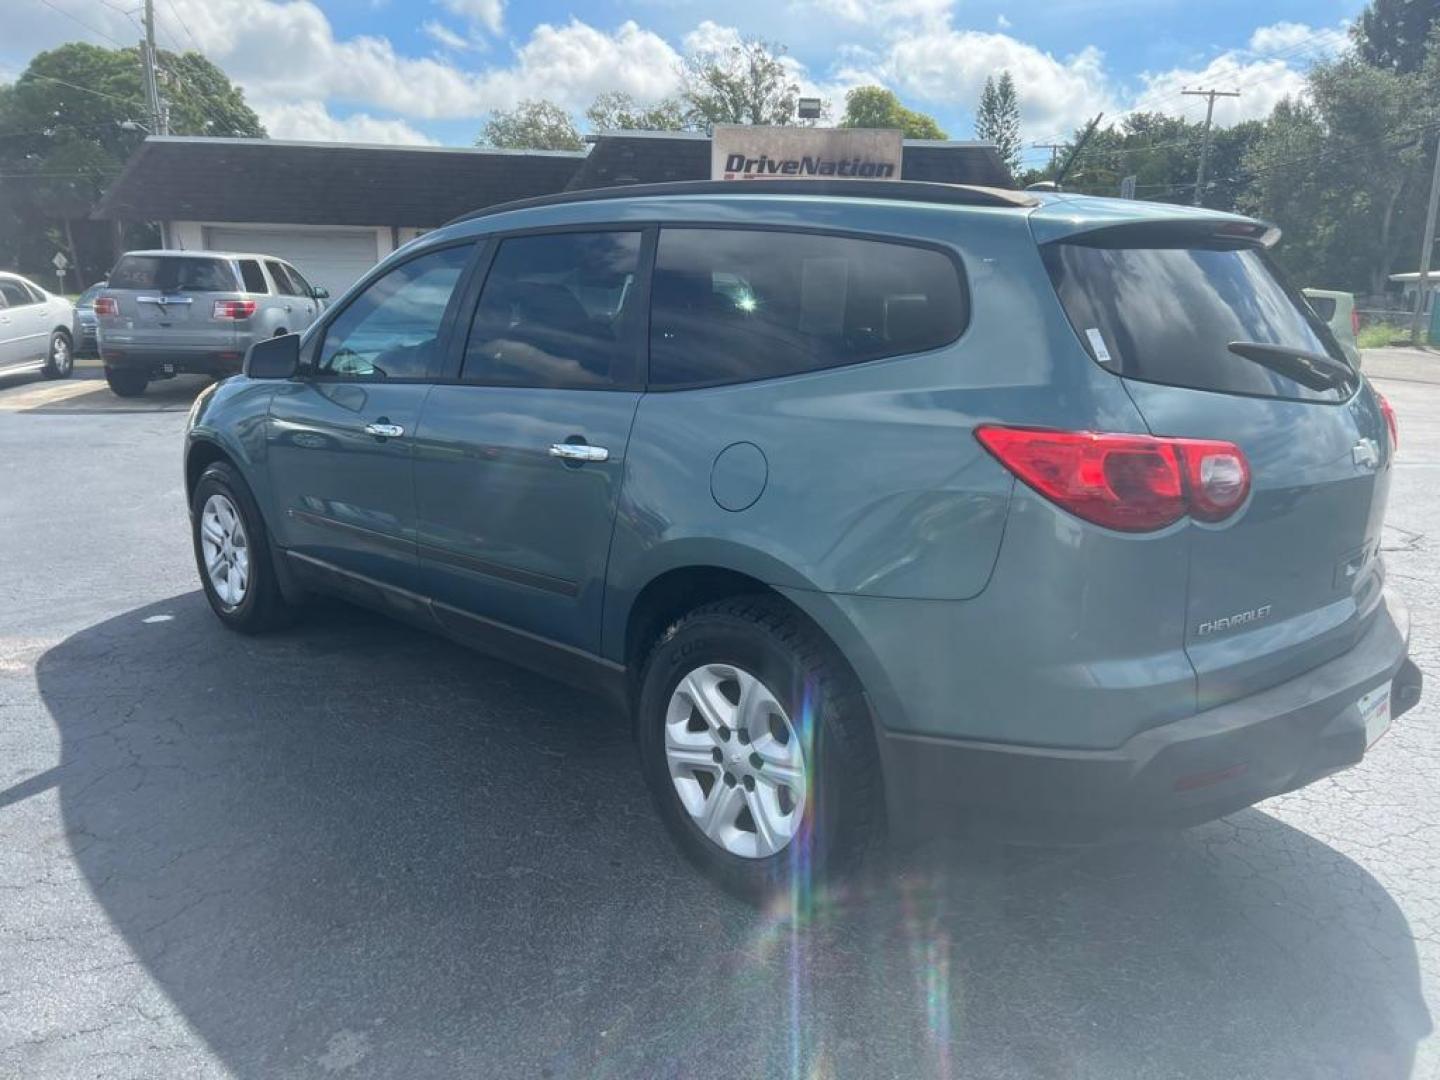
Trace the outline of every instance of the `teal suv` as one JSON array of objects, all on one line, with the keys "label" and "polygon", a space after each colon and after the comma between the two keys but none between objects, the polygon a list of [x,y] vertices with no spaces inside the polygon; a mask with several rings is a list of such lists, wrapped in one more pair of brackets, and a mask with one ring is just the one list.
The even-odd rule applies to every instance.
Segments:
[{"label": "teal suv", "polygon": [[443,227],[389,256],[306,330],[253,345],[242,374],[205,391],[189,417],[185,464],[199,577],[219,620],[246,633],[276,626],[311,592],[335,593],[612,697],[628,710],[655,806],[686,855],[729,888],[753,895],[851,860],[883,835],[978,829],[1017,839],[1089,841],[1214,818],[1353,764],[1421,694],[1403,605],[1386,586],[1380,536],[1397,437],[1394,416],[1267,255],[1275,231],[1245,218],[1167,205],[915,183],[760,181],[648,186],[575,193],[493,208]]}]

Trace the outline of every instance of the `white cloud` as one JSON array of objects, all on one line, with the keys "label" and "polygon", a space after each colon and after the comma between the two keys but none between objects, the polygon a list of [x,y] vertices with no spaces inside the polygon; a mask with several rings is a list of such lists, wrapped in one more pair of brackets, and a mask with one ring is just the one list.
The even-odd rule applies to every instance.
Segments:
[{"label": "white cloud", "polygon": [[1192,120],[1203,119],[1206,106],[1204,98],[1182,96],[1182,90],[1189,89],[1239,90],[1240,97],[1216,97],[1213,122],[1223,127],[1245,120],[1266,117],[1281,98],[1302,96],[1306,87],[1304,75],[1279,59],[1248,61],[1240,53],[1224,53],[1200,69],[1173,69],[1160,73],[1146,73],[1141,76],[1143,88],[1133,99],[1132,110],[1182,113]]},{"label": "white cloud", "polygon": [[422,23],[420,30],[433,40],[442,48],[457,51],[463,51],[472,48],[472,42],[468,39],[436,20],[431,19]]},{"label": "white cloud", "polygon": [[1002,13],[997,15],[996,21],[998,29],[1005,30],[1011,29],[1014,23]]},{"label": "white cloud", "polygon": [[1301,23],[1282,21],[1255,30],[1249,39],[1248,48],[1250,52],[1262,55],[1273,55],[1279,53],[1309,57],[1322,57],[1336,54],[1344,50],[1349,43],[1347,21],[1332,27],[1317,28]]},{"label": "white cloud", "polygon": [[948,28],[899,37],[891,43],[881,67],[890,85],[923,99],[924,104],[942,104],[970,111],[976,106],[986,78],[1008,69],[1015,82],[1026,133],[1068,132],[1086,118],[1115,108],[1116,92],[1105,69],[1103,53],[1091,46],[1062,59],[1006,34]]},{"label": "white cloud", "polygon": [[799,0],[799,6],[812,8],[849,22],[871,26],[881,29],[892,28],[898,23],[913,22],[932,23],[944,20],[953,6],[953,0]]},{"label": "white cloud", "polygon": [[505,0],[441,0],[444,7],[454,14],[467,19],[472,25],[481,26],[493,34],[501,34],[503,27]]},{"label": "white cloud", "polygon": [[434,141],[402,120],[376,118],[365,114],[356,114],[341,118],[333,116],[320,102],[299,102],[279,103],[257,102],[253,105],[272,138],[308,141],[340,141],[379,144],[434,145]]}]

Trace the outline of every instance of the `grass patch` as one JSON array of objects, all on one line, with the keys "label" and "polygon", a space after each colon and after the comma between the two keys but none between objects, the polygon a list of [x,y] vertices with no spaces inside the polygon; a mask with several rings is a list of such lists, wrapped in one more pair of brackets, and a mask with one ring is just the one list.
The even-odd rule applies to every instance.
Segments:
[{"label": "grass patch", "polygon": [[1408,341],[1408,328],[1386,323],[1373,323],[1368,325],[1362,326],[1357,336],[1357,343],[1360,348],[1371,348],[1386,347],[1397,341]]}]

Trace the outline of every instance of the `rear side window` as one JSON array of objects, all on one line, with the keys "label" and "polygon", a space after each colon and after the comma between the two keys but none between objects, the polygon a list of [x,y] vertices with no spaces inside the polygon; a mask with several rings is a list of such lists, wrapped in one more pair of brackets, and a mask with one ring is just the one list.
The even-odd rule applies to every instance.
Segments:
[{"label": "rear side window", "polygon": [[256,260],[243,259],[238,261],[245,292],[250,293],[268,294],[269,290],[259,264]]},{"label": "rear side window", "polygon": [[968,301],[957,262],[942,252],[920,246],[776,230],[662,229],[651,293],[650,384],[670,388],[763,379],[932,349],[956,340],[968,321]]},{"label": "rear side window", "polygon": [[635,285],[641,245],[641,232],[599,231],[511,237],[502,241],[487,275],[467,342],[462,379],[483,384],[556,388],[602,388],[635,383],[639,298]]},{"label": "rear side window", "polygon": [[1111,247],[1073,243],[1053,243],[1043,249],[1045,264],[1071,324],[1096,361],[1116,373],[1138,380],[1210,391],[1303,400],[1335,401],[1349,395],[1344,389],[1310,389],[1279,372],[1228,350],[1231,342],[1252,342],[1288,346],[1345,360],[1333,337],[1259,250],[1218,247]]},{"label": "rear side window", "polygon": [[1337,304],[1334,297],[1309,297],[1308,302],[1320,319],[1328,323],[1334,319]]},{"label": "rear side window", "polygon": [[236,292],[239,284],[228,261],[215,258],[166,255],[126,255],[120,259],[110,276],[108,287],[114,289],[152,289],[168,292]]}]

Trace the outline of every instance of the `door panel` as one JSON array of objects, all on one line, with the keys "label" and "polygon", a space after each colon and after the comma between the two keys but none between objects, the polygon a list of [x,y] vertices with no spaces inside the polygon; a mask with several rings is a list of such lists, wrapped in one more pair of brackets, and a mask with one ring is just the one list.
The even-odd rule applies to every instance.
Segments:
[{"label": "door panel", "polygon": [[[268,460],[282,546],[396,587],[416,589],[412,439],[429,385],[301,381],[282,386],[271,402]],[[396,425],[404,433],[398,437],[376,436],[365,429],[372,424]]]},{"label": "door panel", "polygon": [[312,356],[302,377],[284,384],[272,398],[268,429],[268,463],[280,541],[285,547],[387,585],[411,591],[417,588],[413,443],[425,399],[449,349],[459,284],[474,252],[471,244],[429,251],[394,267],[351,298],[311,345]]},{"label": "door panel", "polygon": [[640,271],[645,234],[641,230],[603,229],[511,236],[496,245],[468,332],[459,385],[438,386],[426,403],[416,443],[416,491],[422,589],[436,601],[437,616],[463,634],[466,615],[479,616],[585,651],[598,651],[606,564],[629,434],[640,395],[637,386],[646,284]]},{"label": "door panel", "polygon": [[[435,387],[425,406],[416,442],[416,493],[422,592],[446,605],[589,651],[597,651],[606,562],[629,433],[640,393],[452,385]],[[608,451],[607,460],[576,463],[551,455],[551,445],[582,442]]]}]

